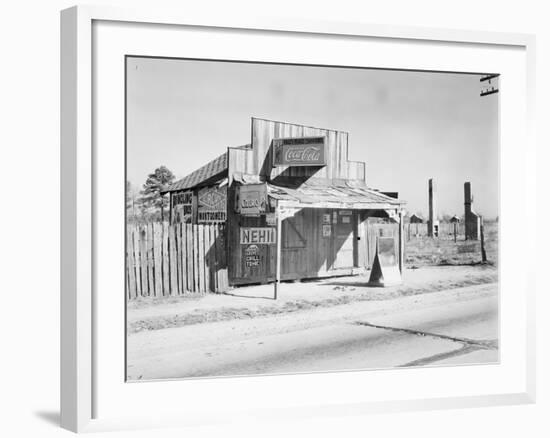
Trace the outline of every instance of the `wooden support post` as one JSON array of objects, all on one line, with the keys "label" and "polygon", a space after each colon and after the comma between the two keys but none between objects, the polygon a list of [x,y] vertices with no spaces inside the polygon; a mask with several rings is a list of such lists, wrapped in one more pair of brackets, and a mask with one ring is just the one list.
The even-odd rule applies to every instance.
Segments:
[{"label": "wooden support post", "polygon": [[281,237],[282,223],[281,212],[277,204],[276,211],[276,276],[274,286],[274,299],[277,300],[279,288],[280,288],[281,272]]},{"label": "wooden support post", "polygon": [[480,217],[480,233],[481,249],[482,263],[486,263],[487,261],[487,257],[485,248],[484,229],[483,217]]},{"label": "wooden support post", "polygon": [[454,241],[456,244],[457,240],[457,229],[458,225],[457,222],[454,222]]},{"label": "wooden support post", "polygon": [[403,272],[404,252],[404,225],[403,210],[400,210],[398,214],[399,214],[399,269],[402,275]]}]

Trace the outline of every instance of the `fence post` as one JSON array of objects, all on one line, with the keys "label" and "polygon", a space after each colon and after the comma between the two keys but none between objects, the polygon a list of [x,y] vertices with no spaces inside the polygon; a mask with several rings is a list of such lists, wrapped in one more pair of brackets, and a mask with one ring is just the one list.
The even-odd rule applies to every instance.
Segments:
[{"label": "fence post", "polygon": [[486,263],[487,261],[487,257],[485,248],[484,235],[484,225],[483,218],[481,215],[480,220],[480,233],[481,249],[482,263]]},{"label": "fence post", "polygon": [[457,240],[457,222],[454,222],[454,241],[456,244]]}]

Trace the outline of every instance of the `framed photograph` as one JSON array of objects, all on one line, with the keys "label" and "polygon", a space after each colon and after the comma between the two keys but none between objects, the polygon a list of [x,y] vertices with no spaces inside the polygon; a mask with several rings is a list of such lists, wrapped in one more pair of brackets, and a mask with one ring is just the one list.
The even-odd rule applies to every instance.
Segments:
[{"label": "framed photograph", "polygon": [[527,255],[534,251],[535,234],[524,228],[535,216],[534,146],[531,129],[534,87],[534,37],[526,35],[249,17],[197,17],[190,13],[166,13],[77,6],[61,12],[62,226],[61,425],[69,430],[84,431],[221,423],[253,417],[267,419],[525,403],[534,402],[534,283]]}]

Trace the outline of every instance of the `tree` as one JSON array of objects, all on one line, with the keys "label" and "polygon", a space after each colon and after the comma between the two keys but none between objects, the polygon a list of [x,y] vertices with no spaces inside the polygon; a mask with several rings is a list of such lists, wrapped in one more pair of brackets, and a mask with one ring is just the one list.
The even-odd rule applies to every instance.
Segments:
[{"label": "tree", "polygon": [[149,174],[147,179],[143,186],[143,190],[139,193],[141,194],[140,202],[144,211],[151,209],[153,209],[153,214],[160,209],[160,216],[162,222],[164,219],[164,208],[168,206],[168,197],[161,194],[161,190],[173,182],[175,178],[174,174],[169,170],[166,166],[162,165]]},{"label": "tree", "polygon": [[130,181],[126,181],[126,205],[127,217],[129,221],[136,221],[136,203],[137,194],[135,188]]}]

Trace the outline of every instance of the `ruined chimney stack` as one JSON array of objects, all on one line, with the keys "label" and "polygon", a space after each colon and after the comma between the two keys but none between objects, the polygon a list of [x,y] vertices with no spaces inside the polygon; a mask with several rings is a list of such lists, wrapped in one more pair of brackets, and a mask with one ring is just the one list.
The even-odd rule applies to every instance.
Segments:
[{"label": "ruined chimney stack", "polygon": [[465,236],[466,240],[479,240],[481,232],[480,233],[481,220],[480,216],[475,213],[472,207],[473,201],[473,197],[471,191],[471,182],[464,182],[464,205],[465,211],[464,215],[465,229]]},{"label": "ruined chimney stack", "polygon": [[471,183],[469,182],[465,182],[464,185],[464,196],[465,212],[469,212],[473,210],[471,210],[471,205],[473,201],[471,194]]}]

